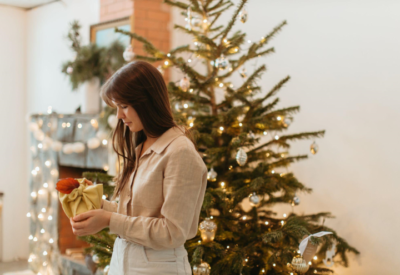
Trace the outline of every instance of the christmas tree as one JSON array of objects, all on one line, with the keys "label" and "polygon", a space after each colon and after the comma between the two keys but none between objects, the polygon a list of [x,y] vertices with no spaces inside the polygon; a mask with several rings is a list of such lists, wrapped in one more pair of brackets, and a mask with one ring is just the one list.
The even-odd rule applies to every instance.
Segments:
[{"label": "christmas tree", "polygon": [[[265,47],[285,25],[285,20],[256,42],[248,43],[245,33],[239,31],[233,32],[232,28],[237,21],[246,22],[248,16],[244,7],[248,0],[241,0],[237,7],[229,0],[191,0],[187,3],[165,0],[165,3],[180,9],[187,22],[186,26],[174,25],[176,29],[193,37],[193,44],[180,46],[166,53],[159,50],[147,39],[136,34],[117,29],[116,31],[130,36],[134,41],[142,44],[147,55],[134,55],[131,48],[127,49],[127,57],[153,62],[161,72],[171,67],[180,70],[184,75],[180,81],[168,83],[168,88],[175,119],[179,124],[185,124],[190,128],[205,162],[209,169],[208,184],[200,217],[199,234],[185,243],[194,274],[289,274],[293,273],[320,274],[333,273],[322,265],[327,254],[335,254],[334,262],[348,266],[348,253],[360,253],[332,230],[324,225],[324,220],[332,217],[330,213],[319,213],[308,215],[297,214],[294,207],[300,203],[297,193],[312,192],[287,169],[291,163],[306,159],[307,155],[290,155],[288,151],[291,141],[320,138],[324,136],[325,131],[284,134],[292,122],[294,114],[299,111],[299,106],[276,108],[280,99],[275,96],[289,80],[289,76],[285,77],[270,90],[264,93],[256,82],[266,70],[266,65],[260,65],[251,72],[246,72],[244,66],[247,62],[274,52],[274,47]],[[321,231],[328,231],[333,233],[320,238],[310,237],[310,247],[319,248],[315,257],[307,263],[299,254],[299,244],[304,237]],[[282,219],[277,218],[271,207],[279,203],[293,205],[293,211]],[[218,21],[221,14],[233,10],[231,19],[226,25]],[[239,72],[244,82],[236,88],[229,79]],[[224,90],[224,98],[217,103],[216,92]],[[315,142],[310,147],[311,153],[316,154],[319,148]],[[203,69],[197,71],[192,64],[203,63]],[[245,200],[252,206],[249,211],[242,206]],[[268,142],[260,142],[261,138],[269,138]],[[284,168],[287,173],[277,172]]]}]

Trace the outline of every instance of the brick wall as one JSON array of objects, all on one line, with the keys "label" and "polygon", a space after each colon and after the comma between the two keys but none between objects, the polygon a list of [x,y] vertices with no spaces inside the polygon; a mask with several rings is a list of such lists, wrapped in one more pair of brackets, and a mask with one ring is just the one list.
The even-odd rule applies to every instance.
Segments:
[{"label": "brick wall", "polygon": [[[170,23],[171,19],[170,12],[170,7],[161,0],[100,0],[100,21],[104,22],[113,20],[128,16],[132,16],[132,24],[131,29],[136,33],[146,38],[158,48],[167,53],[170,49]],[[145,54],[140,43],[133,41],[133,46],[135,54],[143,55]],[[167,81],[169,77],[169,73],[166,69],[164,77]],[[158,67],[159,63],[154,65]]]}]

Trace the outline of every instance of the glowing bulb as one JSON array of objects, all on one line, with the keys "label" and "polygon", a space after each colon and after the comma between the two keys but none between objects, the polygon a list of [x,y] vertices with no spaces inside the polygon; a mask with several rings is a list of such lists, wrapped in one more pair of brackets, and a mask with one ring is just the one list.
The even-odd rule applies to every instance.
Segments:
[{"label": "glowing bulb", "polygon": [[225,84],[221,83],[220,82],[219,87],[223,87],[224,85]]},{"label": "glowing bulb", "polygon": [[188,63],[189,63],[193,60],[190,59],[188,59]]},{"label": "glowing bulb", "polygon": [[277,136],[276,134],[275,139],[278,140],[279,138],[278,134]]},{"label": "glowing bulb", "polygon": [[222,182],[220,183],[221,187],[225,187],[225,184],[226,183]]},{"label": "glowing bulb", "polygon": [[283,214],[283,217],[287,217],[287,214]]},{"label": "glowing bulb", "polygon": [[164,64],[167,65],[170,63],[167,61],[165,61]]},{"label": "glowing bulb", "polygon": [[28,262],[32,262],[32,258],[30,258],[29,257]]},{"label": "glowing bulb", "polygon": [[247,217],[245,216],[243,216],[243,220],[246,220]]},{"label": "glowing bulb", "polygon": [[278,122],[279,121],[282,119],[279,115],[277,118]]},{"label": "glowing bulb", "polygon": [[66,123],[64,121],[62,124],[62,128],[65,128],[66,127]]},{"label": "glowing bulb", "polygon": [[222,127],[218,128],[222,131],[224,130],[224,127],[220,126]]},{"label": "glowing bulb", "polygon": [[44,214],[46,212],[46,208],[42,208],[41,212],[42,211]]},{"label": "glowing bulb", "polygon": [[267,221],[264,223],[267,225],[270,223]]},{"label": "glowing bulb", "polygon": [[47,262],[43,262],[43,266],[47,266]]},{"label": "glowing bulb", "polygon": [[29,211],[26,216],[29,217],[31,217],[31,213]]},{"label": "glowing bulb", "polygon": [[264,131],[263,134],[266,135],[267,135],[267,131]]},{"label": "glowing bulb", "polygon": [[183,106],[185,107],[183,108],[188,108],[188,104],[185,103]]},{"label": "glowing bulb", "polygon": [[32,198],[36,198],[37,195],[36,192],[32,192],[31,195]]},{"label": "glowing bulb", "polygon": [[44,232],[45,234],[45,230],[42,228],[40,232],[43,234]]},{"label": "glowing bulb", "polygon": [[46,161],[45,162],[46,167],[50,167],[51,163],[52,162],[48,160]]},{"label": "glowing bulb", "polygon": [[91,122],[92,127],[96,128],[97,130],[98,126],[98,121],[95,119],[91,119],[90,124]]},{"label": "glowing bulb", "polygon": [[37,237],[34,237],[33,241],[36,242],[37,241]]},{"label": "glowing bulb", "polygon": [[36,170],[32,170],[32,172],[31,172],[33,176],[36,176],[37,175],[37,171]]},{"label": "glowing bulb", "polygon": [[210,216],[210,219],[213,219],[213,216]]},{"label": "glowing bulb", "polygon": [[262,269],[263,274],[265,271],[265,269]]},{"label": "glowing bulb", "polygon": [[109,166],[108,165],[104,165],[103,169],[106,171],[108,171],[109,170]]},{"label": "glowing bulb", "polygon": [[251,43],[251,40],[248,40],[248,43]]},{"label": "glowing bulb", "polygon": [[207,21],[209,20],[205,19],[204,18],[203,23],[207,23]]},{"label": "glowing bulb", "polygon": [[44,190],[40,189],[38,192],[39,195],[40,193],[40,195],[44,194]]},{"label": "glowing bulb", "polygon": [[284,225],[284,221],[282,219],[281,224]]},{"label": "glowing bulb", "polygon": [[192,93],[193,91],[193,89],[190,89],[189,92]]},{"label": "glowing bulb", "polygon": [[239,126],[242,127],[242,123],[239,123]]},{"label": "glowing bulb", "polygon": [[70,127],[71,125],[71,123],[69,121],[67,124],[67,127]]},{"label": "glowing bulb", "polygon": [[274,262],[273,264],[274,268],[276,265]]},{"label": "glowing bulb", "polygon": [[31,240],[33,240],[33,236],[31,234],[28,239]]},{"label": "glowing bulb", "polygon": [[41,143],[40,143],[37,145],[39,149],[42,149],[43,148],[43,144]]},{"label": "glowing bulb", "polygon": [[108,141],[105,139],[103,139],[102,143],[104,144],[102,145],[107,145]]},{"label": "glowing bulb", "polygon": [[43,214],[40,213],[38,216],[39,219],[43,219]]},{"label": "glowing bulb", "polygon": [[80,129],[82,128],[82,124],[80,123],[76,126]]},{"label": "glowing bulb", "polygon": [[247,259],[246,257],[245,262],[248,262],[248,258]]},{"label": "glowing bulb", "polygon": [[50,214],[48,217],[48,220],[52,220],[52,216]]},{"label": "glowing bulb", "polygon": [[44,183],[43,186],[44,188],[48,188],[48,183]]},{"label": "glowing bulb", "polygon": [[36,172],[37,171],[40,171],[40,168],[39,167],[35,167]]},{"label": "glowing bulb", "polygon": [[312,259],[317,260],[318,259],[317,256],[313,256],[315,257]]},{"label": "glowing bulb", "polygon": [[272,170],[272,174],[276,173],[274,172],[276,171]]},{"label": "glowing bulb", "polygon": [[44,251],[43,254],[45,257],[47,255],[47,251]]},{"label": "glowing bulb", "polygon": [[51,237],[49,240],[49,243],[54,243],[54,241]]},{"label": "glowing bulb", "polygon": [[194,127],[192,126],[194,125],[192,121],[189,125],[191,126],[189,127]]},{"label": "glowing bulb", "polygon": [[201,240],[199,240],[198,243],[201,243]]},{"label": "glowing bulb", "polygon": [[195,40],[194,45],[197,46],[198,44],[197,40],[196,42]]},{"label": "glowing bulb", "polygon": [[311,260],[310,262],[309,260],[308,265],[312,265]]},{"label": "glowing bulb", "polygon": [[229,246],[227,246],[227,249],[229,249]]},{"label": "glowing bulb", "polygon": [[299,254],[302,252],[299,250],[296,252]]},{"label": "glowing bulb", "polygon": [[104,195],[103,194],[102,199],[106,199],[106,196]]}]

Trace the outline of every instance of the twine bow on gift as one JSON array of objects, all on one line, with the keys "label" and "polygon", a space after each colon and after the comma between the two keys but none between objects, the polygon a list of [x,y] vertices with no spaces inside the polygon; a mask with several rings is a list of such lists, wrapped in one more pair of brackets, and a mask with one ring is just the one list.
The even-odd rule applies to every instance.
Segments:
[{"label": "twine bow on gift", "polygon": [[101,205],[103,193],[103,184],[92,185],[88,186],[84,178],[78,179],[67,178],[59,181],[56,188],[59,192],[59,198],[63,209],[66,215],[70,218],[90,210],[99,209],[101,208]]}]

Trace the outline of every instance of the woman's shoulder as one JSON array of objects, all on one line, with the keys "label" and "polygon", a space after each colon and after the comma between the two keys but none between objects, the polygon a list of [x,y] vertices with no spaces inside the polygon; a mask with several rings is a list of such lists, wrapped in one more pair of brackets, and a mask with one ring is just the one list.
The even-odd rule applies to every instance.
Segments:
[{"label": "woman's shoulder", "polygon": [[200,165],[204,166],[205,170],[207,171],[206,165],[205,164],[200,154],[196,149],[195,146],[191,140],[185,135],[181,135],[172,141],[170,145],[167,147],[166,154],[175,159],[184,160],[188,158],[194,158]]}]

